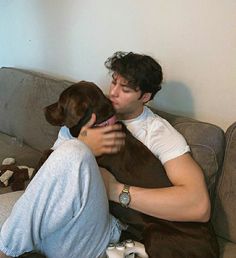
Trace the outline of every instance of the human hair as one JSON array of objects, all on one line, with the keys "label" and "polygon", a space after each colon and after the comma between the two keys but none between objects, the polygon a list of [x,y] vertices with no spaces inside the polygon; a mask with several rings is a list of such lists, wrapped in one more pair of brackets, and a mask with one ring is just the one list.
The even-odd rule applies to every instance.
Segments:
[{"label": "human hair", "polygon": [[163,78],[162,68],[158,62],[151,57],[147,55],[143,55],[130,52],[122,52],[120,51],[115,53],[105,61],[105,67],[111,72],[115,72],[125,78],[128,82],[127,86],[135,90],[140,89],[142,94],[141,97],[145,93],[151,93],[151,100],[160,89],[161,89],[161,85]]}]

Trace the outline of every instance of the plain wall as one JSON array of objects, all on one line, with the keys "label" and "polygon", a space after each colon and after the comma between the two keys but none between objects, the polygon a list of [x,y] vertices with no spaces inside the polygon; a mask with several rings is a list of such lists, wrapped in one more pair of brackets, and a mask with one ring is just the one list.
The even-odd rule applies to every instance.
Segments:
[{"label": "plain wall", "polygon": [[225,129],[235,120],[236,102],[236,0],[230,0],[182,0],[176,1],[172,0],[138,0],[124,1],[98,0],[0,0],[0,66],[9,66],[33,70],[75,81],[84,80],[94,81],[106,92],[109,84],[109,77],[103,62],[116,51],[120,50],[137,52],[151,55],[159,61],[163,68],[165,78],[162,90],[150,104],[163,110],[178,114],[186,115],[191,117],[216,124]]}]

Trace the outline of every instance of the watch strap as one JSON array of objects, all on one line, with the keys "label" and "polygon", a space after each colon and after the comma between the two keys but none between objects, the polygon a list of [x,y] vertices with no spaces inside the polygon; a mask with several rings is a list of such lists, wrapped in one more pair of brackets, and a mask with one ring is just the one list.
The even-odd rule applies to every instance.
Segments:
[{"label": "watch strap", "polygon": [[130,186],[125,184],[124,185],[122,192],[130,194],[129,193]]}]

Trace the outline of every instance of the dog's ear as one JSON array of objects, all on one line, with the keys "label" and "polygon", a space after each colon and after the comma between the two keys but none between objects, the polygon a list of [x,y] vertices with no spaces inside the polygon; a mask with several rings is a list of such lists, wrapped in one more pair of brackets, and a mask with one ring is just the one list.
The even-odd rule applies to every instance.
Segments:
[{"label": "dog's ear", "polygon": [[55,126],[60,126],[64,125],[64,112],[63,107],[61,107],[57,102],[55,103],[50,105],[44,108],[44,112],[46,120],[51,124]]},{"label": "dog's ear", "polygon": [[64,117],[65,115],[64,121],[64,125],[68,127],[69,128],[76,126],[78,126],[78,124],[79,122],[82,127],[88,120],[86,118],[88,114],[86,112],[88,108],[88,103],[80,101],[82,100],[76,96],[77,97],[72,97],[69,99],[64,107]]}]

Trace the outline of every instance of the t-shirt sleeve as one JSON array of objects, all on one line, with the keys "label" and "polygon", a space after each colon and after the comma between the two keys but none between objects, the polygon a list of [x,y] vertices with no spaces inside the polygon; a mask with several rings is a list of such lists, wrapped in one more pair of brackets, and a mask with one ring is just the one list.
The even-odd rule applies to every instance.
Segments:
[{"label": "t-shirt sleeve", "polygon": [[158,128],[153,127],[153,132],[150,139],[149,138],[150,144],[150,148],[155,155],[159,158],[162,163],[163,164],[169,160],[173,159],[186,153],[190,151],[190,149],[184,137],[173,127],[165,120],[163,118],[163,124],[158,126]]}]

